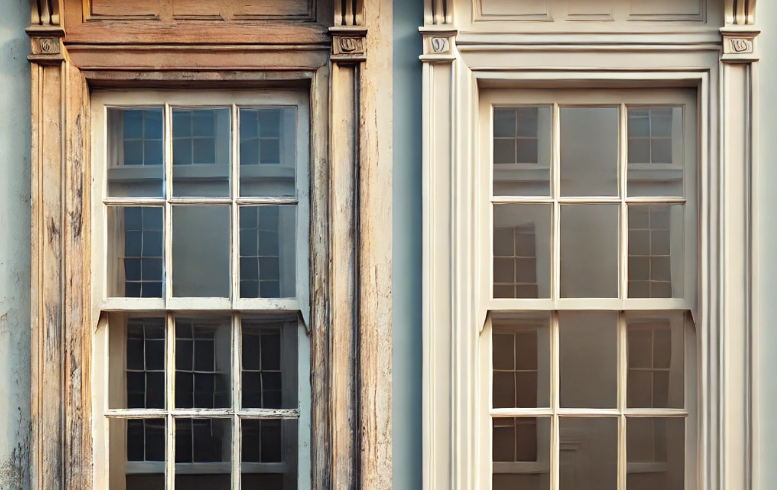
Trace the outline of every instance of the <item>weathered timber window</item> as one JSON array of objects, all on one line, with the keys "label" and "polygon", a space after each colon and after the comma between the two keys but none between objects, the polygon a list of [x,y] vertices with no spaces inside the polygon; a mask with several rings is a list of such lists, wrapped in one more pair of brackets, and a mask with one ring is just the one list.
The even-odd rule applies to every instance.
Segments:
[{"label": "weathered timber window", "polygon": [[679,91],[593,91],[486,91],[482,100],[484,163],[482,250],[491,251],[480,263],[489,271],[484,298],[491,305],[480,343],[480,432],[483,478],[495,490],[638,490],[695,488],[696,423],[696,332],[691,310],[695,301],[696,221],[696,114],[694,93]]},{"label": "weathered timber window", "polygon": [[303,322],[308,310],[308,103],[305,94],[292,92],[202,92],[186,93],[138,91],[126,93],[96,92],[93,98],[94,215],[103,229],[95,231],[93,288],[103,317],[96,335],[95,444],[98,483],[111,490],[162,489],[247,489],[290,490],[310,487],[310,424],[309,339]]}]

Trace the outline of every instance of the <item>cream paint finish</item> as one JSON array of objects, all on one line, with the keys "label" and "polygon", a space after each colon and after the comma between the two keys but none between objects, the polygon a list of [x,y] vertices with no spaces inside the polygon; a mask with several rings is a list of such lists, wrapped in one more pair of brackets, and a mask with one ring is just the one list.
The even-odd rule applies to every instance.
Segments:
[{"label": "cream paint finish", "polygon": [[756,131],[757,52],[754,2],[707,1],[705,21],[664,22],[659,19],[641,23],[615,19],[614,23],[580,22],[473,22],[472,1],[427,0],[422,61],[424,65],[424,311],[424,489],[478,489],[476,396],[479,384],[471,369],[478,364],[478,326],[483,325],[489,308],[477,294],[485,287],[476,266],[489,251],[469,240],[479,231],[479,217],[473,214],[477,193],[472,162],[478,162],[478,87],[521,88],[696,88],[698,95],[699,223],[697,301],[698,454],[687,454],[688,464],[696,466],[698,490],[755,488],[757,435],[753,429],[758,414],[754,412],[753,345],[757,341],[758,323],[751,306],[757,302],[753,220],[758,217],[753,191]]}]

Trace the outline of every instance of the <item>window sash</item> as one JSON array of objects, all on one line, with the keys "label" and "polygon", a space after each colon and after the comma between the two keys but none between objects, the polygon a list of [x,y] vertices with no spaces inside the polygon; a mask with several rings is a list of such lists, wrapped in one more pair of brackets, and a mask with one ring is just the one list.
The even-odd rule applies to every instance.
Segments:
[{"label": "window sash", "polygon": [[[110,468],[110,421],[116,419],[166,419],[166,462],[128,462],[123,454],[127,473],[150,473],[161,464],[164,468],[166,488],[173,488],[176,473],[182,465],[191,467],[184,472],[198,472],[198,463],[175,464],[175,418],[231,418],[231,462],[219,464],[231,468],[233,490],[240,487],[241,470],[260,473],[282,473],[287,463],[241,463],[241,419],[272,419],[297,420],[297,489],[310,488],[311,436],[310,338],[306,335],[309,322],[309,165],[309,97],[305,92],[275,91],[189,91],[172,93],[162,91],[94,92],[92,98],[93,220],[103,228],[94,231],[92,245],[92,295],[94,312],[123,312],[166,313],[166,409],[110,409],[108,405],[110,352],[108,314],[96,314],[100,319],[94,338],[94,389],[92,395],[95,412],[95,466],[99,481],[115,483]],[[239,407],[242,390],[241,361],[241,318],[243,313],[271,313],[299,312],[299,321],[287,322],[288,328],[297,328],[297,390],[298,408],[286,409],[175,409],[175,326],[172,311],[183,311],[194,315],[216,310],[231,313],[231,370],[232,407]],[[172,208],[175,204],[198,205],[229,204],[231,217],[230,256],[231,293],[229,298],[198,298],[172,297]],[[230,198],[172,198],[172,107],[206,107],[219,106],[231,108],[231,169]],[[239,208],[244,205],[293,205],[297,208],[296,240],[296,294],[294,298],[239,298]],[[164,298],[137,298],[107,297],[107,255],[108,235],[106,210],[109,205],[155,205],[164,207]],[[107,197],[108,144],[107,107],[164,106],[164,172],[165,198]],[[297,109],[295,197],[239,197],[240,176],[238,111],[240,107],[276,107],[293,106]]]}]

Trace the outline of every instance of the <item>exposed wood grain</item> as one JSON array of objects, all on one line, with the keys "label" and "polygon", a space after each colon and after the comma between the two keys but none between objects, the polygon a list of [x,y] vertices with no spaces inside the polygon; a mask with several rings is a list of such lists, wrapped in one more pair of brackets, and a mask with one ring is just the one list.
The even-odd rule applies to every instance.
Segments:
[{"label": "exposed wood grain", "polygon": [[109,21],[82,23],[66,26],[67,35],[64,41],[71,44],[168,44],[172,43],[191,44],[231,44],[283,45],[291,43],[298,44],[326,44],[330,41],[327,32],[327,26],[316,24],[285,24],[265,22],[243,22],[238,23],[181,21],[175,24],[139,20],[137,21]]},{"label": "exposed wood grain", "polygon": [[327,48],[316,46],[296,46],[287,48],[269,49],[265,47],[231,46],[124,46],[116,46],[90,45],[68,45],[68,53],[73,64],[83,70],[95,71],[99,70],[164,71],[171,70],[180,71],[207,70],[254,71],[258,70],[271,71],[304,71],[315,70],[327,63]]},{"label": "exposed wood grain", "polygon": [[64,207],[62,236],[64,251],[64,286],[63,290],[65,327],[64,335],[65,419],[65,482],[68,489],[92,489],[91,456],[92,452],[90,379],[92,323],[91,319],[90,220],[90,173],[88,152],[89,118],[89,102],[86,82],[81,73],[71,66],[64,65],[66,74],[63,139],[65,160],[61,164],[64,168]]},{"label": "exposed wood grain", "polygon": [[360,134],[359,197],[359,326],[360,418],[361,448],[360,489],[390,489],[392,485],[392,304],[392,237],[389,225],[392,221],[392,83],[386,76],[392,69],[392,4],[379,0],[365,0],[364,17],[369,33],[365,40],[367,57],[362,73]]},{"label": "exposed wood grain", "polygon": [[61,284],[62,280],[62,170],[61,166],[62,150],[62,64],[41,67],[40,74],[42,80],[40,96],[40,117],[37,121],[41,137],[40,150],[32,178],[39,182],[38,194],[32,196],[33,201],[40,201],[40,210],[37,214],[40,236],[33,238],[40,247],[35,261],[32,287],[39,290],[36,315],[38,331],[36,336],[40,358],[33,375],[38,378],[38,411],[32,418],[37,421],[38,481],[41,488],[58,488],[64,483],[62,479],[63,463],[61,450],[64,408],[63,404],[62,339],[63,312]]},{"label": "exposed wood grain", "polygon": [[330,167],[331,245],[331,293],[332,312],[330,342],[330,363],[331,456],[332,488],[353,488],[357,478],[358,424],[358,408],[357,401],[358,371],[354,369],[357,362],[358,288],[357,283],[359,271],[356,251],[357,203],[356,199],[358,155],[357,138],[358,111],[357,86],[358,66],[350,64],[332,64]]},{"label": "exposed wood grain", "polygon": [[317,490],[329,489],[331,480],[329,432],[330,428],[329,403],[329,375],[330,353],[329,334],[331,330],[330,301],[330,276],[329,171],[328,132],[329,122],[329,67],[322,67],[316,74],[311,86],[311,163],[310,184],[311,222],[310,226],[311,260],[311,358],[312,425],[311,446],[313,488]]}]

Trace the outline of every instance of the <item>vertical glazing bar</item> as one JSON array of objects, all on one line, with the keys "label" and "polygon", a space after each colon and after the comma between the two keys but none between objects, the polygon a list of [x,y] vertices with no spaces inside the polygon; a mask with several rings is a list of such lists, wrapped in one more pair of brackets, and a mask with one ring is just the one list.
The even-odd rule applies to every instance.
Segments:
[{"label": "vertical glazing bar", "polygon": [[618,167],[619,179],[620,208],[619,263],[619,295],[621,299],[627,298],[628,290],[628,211],[625,203],[627,190],[628,171],[627,136],[627,109],[625,104],[621,104],[619,112],[619,163]]},{"label": "vertical glazing bar", "polygon": [[232,156],[231,160],[232,170],[232,181],[231,190],[232,194],[231,207],[231,233],[230,238],[231,246],[230,250],[231,284],[231,301],[233,309],[236,307],[236,301],[239,295],[239,209],[235,201],[239,196],[240,175],[239,160],[239,122],[238,109],[237,105],[233,104],[231,110],[232,111],[231,124],[232,129],[231,134]]},{"label": "vertical glazing bar", "polygon": [[172,110],[169,104],[165,104],[164,111],[164,127],[163,132],[164,144],[164,192],[165,196],[164,217],[164,251],[163,256],[164,268],[163,272],[164,276],[164,292],[165,304],[167,304],[172,296],[172,213],[172,208],[170,203],[170,199],[172,195],[173,159],[172,140]]},{"label": "vertical glazing bar", "polygon": [[166,359],[165,363],[166,385],[166,401],[165,406],[167,411],[166,420],[166,432],[165,471],[166,489],[170,490],[174,490],[175,468],[175,423],[171,413],[174,409],[175,399],[175,331],[174,318],[172,313],[168,312],[166,316]]},{"label": "vertical glazing bar", "polygon": [[231,347],[232,351],[232,381],[231,385],[232,393],[232,404],[235,413],[232,418],[232,450],[231,454],[232,468],[232,490],[240,490],[241,482],[241,432],[240,419],[237,414],[241,405],[240,389],[241,383],[241,353],[240,318],[239,314],[232,315],[232,343]]},{"label": "vertical glazing bar", "polygon": [[558,202],[560,194],[560,110],[558,104],[554,102],[553,106],[552,125],[552,152],[551,175],[552,182],[551,189],[551,195],[554,200],[553,204],[552,223],[552,232],[551,236],[552,246],[551,283],[551,298],[557,301],[560,297],[560,206]]},{"label": "vertical glazing bar", "polygon": [[551,374],[551,406],[553,414],[551,420],[551,443],[550,466],[550,476],[551,490],[559,490],[560,456],[560,427],[558,414],[559,404],[559,347],[558,312],[553,312],[551,316],[550,332],[551,342],[551,360],[550,364]]},{"label": "vertical glazing bar", "polygon": [[617,343],[618,347],[617,364],[617,377],[618,381],[617,396],[617,407],[620,414],[619,418],[618,441],[618,490],[626,490],[627,471],[626,438],[627,422],[626,418],[623,414],[627,406],[628,353],[627,334],[626,320],[624,312],[619,312],[618,323]]}]

